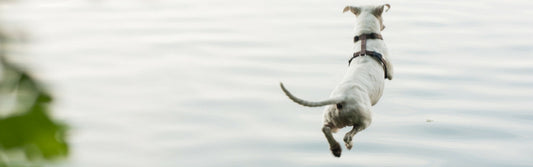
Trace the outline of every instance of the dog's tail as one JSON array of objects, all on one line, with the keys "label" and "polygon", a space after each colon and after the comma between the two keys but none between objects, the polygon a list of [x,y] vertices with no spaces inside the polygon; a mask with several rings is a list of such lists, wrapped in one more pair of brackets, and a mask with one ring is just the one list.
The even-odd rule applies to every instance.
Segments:
[{"label": "dog's tail", "polygon": [[315,102],[308,101],[298,98],[293,95],[284,87],[283,83],[280,82],[280,84],[281,88],[286,95],[293,101],[301,105],[311,107],[316,107],[328,105],[333,104],[341,103],[343,100],[343,98],[339,97],[335,98],[331,98],[323,101]]}]

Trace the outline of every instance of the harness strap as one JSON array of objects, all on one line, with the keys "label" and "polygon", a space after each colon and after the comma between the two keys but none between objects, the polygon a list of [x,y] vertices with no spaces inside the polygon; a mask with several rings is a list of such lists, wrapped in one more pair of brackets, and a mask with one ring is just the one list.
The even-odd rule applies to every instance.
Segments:
[{"label": "harness strap", "polygon": [[387,74],[387,67],[384,61],[382,54],[379,53],[374,51],[368,51],[366,48],[366,40],[369,39],[379,39],[383,40],[382,36],[379,34],[375,33],[371,33],[369,34],[363,34],[359,36],[355,36],[354,38],[354,42],[361,40],[361,51],[357,52],[354,53],[352,57],[352,58],[349,59],[349,65],[350,65],[352,60],[357,57],[359,56],[363,56],[368,55],[375,58],[376,59],[380,62],[384,69],[386,79],[389,78]]},{"label": "harness strap", "polygon": [[[379,39],[383,40],[383,38],[381,34],[374,33],[370,33],[368,34],[362,34],[361,36],[365,36],[367,40],[368,39]],[[354,43],[358,42],[360,40],[360,36],[356,36],[354,38]]]},{"label": "harness strap", "polygon": [[366,50],[367,52],[366,47],[366,35],[362,35],[361,38],[361,49],[360,53],[361,51],[360,55],[366,55]]}]

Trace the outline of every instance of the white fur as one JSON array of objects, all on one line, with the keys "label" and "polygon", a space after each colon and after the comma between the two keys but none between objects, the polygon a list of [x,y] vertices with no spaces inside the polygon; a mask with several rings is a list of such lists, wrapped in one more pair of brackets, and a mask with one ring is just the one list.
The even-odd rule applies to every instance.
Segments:
[{"label": "white fur", "polygon": [[[282,89],[289,98],[301,105],[313,107],[327,105],[324,111],[323,120],[324,126],[322,130],[330,146],[331,151],[335,156],[339,157],[341,153],[341,149],[337,141],[333,138],[332,133],[341,128],[348,126],[353,126],[353,129],[344,136],[345,146],[349,149],[353,146],[352,141],[353,136],[358,132],[363,130],[369,126],[372,120],[371,113],[371,107],[377,103],[383,94],[384,86],[384,72],[381,63],[371,56],[361,56],[354,59],[349,67],[341,82],[332,92],[329,99],[319,102],[311,102],[297,98],[293,95],[281,84]],[[383,5],[378,6],[348,7],[343,11],[350,11],[357,15],[355,26],[355,35],[367,33],[379,33],[383,26],[379,18],[372,13],[379,8],[383,9]],[[369,39],[367,42],[367,50],[375,51],[381,53],[387,65],[387,74],[391,79],[393,76],[391,63],[389,62],[387,49],[383,40]],[[360,40],[355,45],[354,52],[360,51],[361,47]],[[340,103],[341,109],[338,108]]]}]

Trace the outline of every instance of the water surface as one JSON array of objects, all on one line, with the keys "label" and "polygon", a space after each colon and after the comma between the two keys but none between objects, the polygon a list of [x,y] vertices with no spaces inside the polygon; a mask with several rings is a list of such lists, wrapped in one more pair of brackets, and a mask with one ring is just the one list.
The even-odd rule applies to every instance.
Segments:
[{"label": "water surface", "polygon": [[[54,114],[72,125],[71,139],[72,153],[68,161],[54,165],[74,167],[115,166],[386,166],[533,166],[533,113],[531,109],[533,100],[533,39],[532,2],[523,0],[511,1],[443,1],[401,0],[390,2],[393,8],[384,15],[386,28],[383,34],[390,51],[395,70],[395,79],[387,82],[383,98],[373,109],[373,122],[369,128],[355,136],[353,151],[344,150],[341,158],[333,158],[321,130],[322,108],[306,108],[295,104],[283,95],[277,84],[281,81],[298,96],[310,100],[323,100],[341,79],[352,51],[354,15],[341,12],[347,1],[215,0],[173,1],[22,1],[3,6],[3,15],[10,25],[24,28],[31,36],[31,42],[24,54],[31,69],[51,87],[58,99]],[[335,135],[339,141],[348,129],[344,129]]]}]

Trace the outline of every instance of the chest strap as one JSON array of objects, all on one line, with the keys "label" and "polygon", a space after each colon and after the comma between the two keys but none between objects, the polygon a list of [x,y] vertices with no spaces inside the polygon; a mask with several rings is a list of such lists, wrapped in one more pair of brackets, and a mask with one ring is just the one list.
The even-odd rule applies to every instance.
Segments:
[{"label": "chest strap", "polygon": [[372,33],[368,34],[364,34],[357,36],[354,37],[354,43],[360,40],[361,40],[361,51],[357,52],[355,52],[351,58],[349,60],[349,65],[350,65],[352,60],[357,57],[359,56],[363,56],[367,55],[373,57],[380,62],[384,69],[386,79],[388,78],[390,79],[387,74],[387,67],[384,61],[382,54],[379,53],[374,51],[370,51],[366,49],[366,43],[367,39],[379,39],[383,40],[382,36],[379,34],[375,33]]}]

